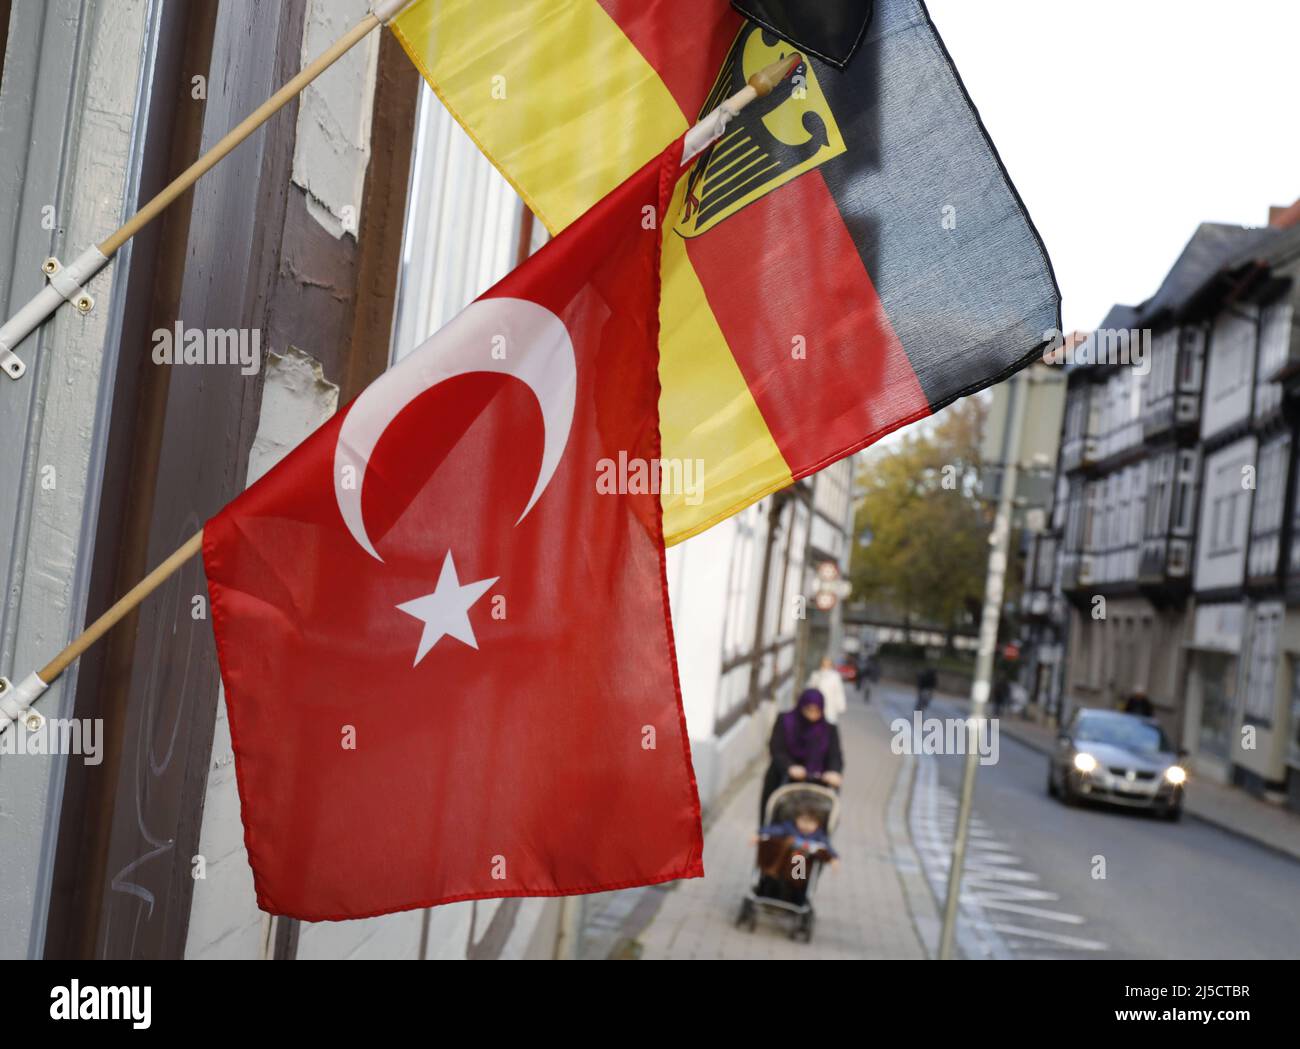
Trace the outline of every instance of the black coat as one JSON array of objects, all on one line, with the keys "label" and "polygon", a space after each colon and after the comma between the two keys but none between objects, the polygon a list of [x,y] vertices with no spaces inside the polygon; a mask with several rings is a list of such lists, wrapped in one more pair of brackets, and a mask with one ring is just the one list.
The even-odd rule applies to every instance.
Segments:
[{"label": "black coat", "polygon": [[[796,763],[789,751],[779,717],[774,725],[769,744],[771,760],[765,776],[760,800],[759,825],[764,824],[767,802],[772,793],[787,781],[789,767]],[[830,733],[827,753],[823,771],[843,773],[843,757],[838,726],[829,725]]]},{"label": "black coat", "polygon": [[[790,754],[781,720],[778,716],[770,738],[769,747],[771,758],[771,769],[778,770],[783,782],[790,766],[798,763]],[[843,758],[839,733],[837,725],[829,724],[830,732],[828,750],[822,771],[843,773]]]}]

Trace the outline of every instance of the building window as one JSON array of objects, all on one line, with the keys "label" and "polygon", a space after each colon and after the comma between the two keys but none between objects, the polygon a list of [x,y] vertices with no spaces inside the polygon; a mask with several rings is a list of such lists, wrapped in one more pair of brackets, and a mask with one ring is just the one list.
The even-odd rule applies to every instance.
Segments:
[{"label": "building window", "polygon": [[1278,654],[1278,643],[1284,611],[1282,604],[1272,602],[1255,606],[1253,629],[1247,631],[1244,641],[1247,648],[1244,714],[1247,721],[1264,726],[1271,725],[1273,720]]},{"label": "building window", "polygon": [[1238,304],[1224,310],[1216,319],[1206,366],[1205,405],[1200,432],[1204,438],[1223,432],[1251,418],[1252,394],[1255,386],[1258,312],[1256,307]]},{"label": "building window", "polygon": [[1234,548],[1236,505],[1237,493],[1229,492],[1215,496],[1212,502],[1212,510],[1211,529],[1209,537],[1209,551],[1212,555],[1217,554],[1231,553]]},{"label": "building window", "polygon": [[1083,525],[1083,549],[1086,554],[1100,550],[1103,518],[1102,513],[1102,482],[1093,482],[1086,485],[1086,502]]},{"label": "building window", "polygon": [[1248,490],[1243,488],[1243,462],[1239,456],[1225,456],[1211,471],[1207,469],[1207,483],[1210,487],[1206,497],[1210,499],[1211,518],[1207,549],[1211,555],[1231,553],[1240,549],[1246,536],[1243,525],[1249,512]]},{"label": "building window", "polygon": [[1263,308],[1260,313],[1259,334],[1259,363],[1255,401],[1255,418],[1266,418],[1281,406],[1282,392],[1280,384],[1272,379],[1286,365],[1289,351],[1291,320],[1291,307],[1289,301],[1281,301]]},{"label": "building window", "polygon": [[1195,521],[1198,456],[1196,450],[1185,450],[1177,453],[1177,472],[1175,477],[1173,530],[1176,535],[1189,535]]},{"label": "building window", "polygon": [[1180,335],[1179,373],[1178,387],[1181,392],[1197,392],[1201,384],[1205,338],[1205,328],[1198,326],[1183,328]]},{"label": "building window", "polygon": [[1200,652],[1196,657],[1201,689],[1201,706],[1199,724],[1200,748],[1220,757],[1227,757],[1236,670],[1236,659],[1230,655],[1214,652]]},{"label": "building window", "polygon": [[1255,319],[1229,311],[1220,316],[1215,328],[1213,364],[1217,368],[1221,365],[1220,380],[1209,393],[1215,401],[1221,401],[1238,395],[1251,381],[1256,332]]},{"label": "building window", "polygon": [[1148,463],[1144,461],[1134,466],[1131,481],[1131,496],[1132,502],[1129,523],[1129,544],[1135,547],[1140,544],[1143,534],[1143,525],[1146,511],[1147,493]]},{"label": "building window", "polygon": [[1153,404],[1172,398],[1175,388],[1179,337],[1176,329],[1170,329],[1161,333],[1154,342],[1154,359],[1152,372],[1149,377],[1150,393],[1148,397]]},{"label": "building window", "polygon": [[1169,528],[1169,517],[1173,491],[1173,481],[1175,458],[1174,452],[1168,452],[1150,461],[1148,472],[1150,483],[1146,494],[1144,535],[1148,538],[1164,538]]},{"label": "building window", "polygon": [[1251,525],[1250,571],[1252,578],[1276,574],[1279,568],[1280,535],[1285,507],[1285,490],[1290,449],[1290,433],[1283,432],[1260,446],[1259,463],[1253,519]]},{"label": "building window", "polygon": [[1287,364],[1290,354],[1293,309],[1288,298],[1269,304],[1260,311],[1260,339],[1261,383],[1265,383]]}]

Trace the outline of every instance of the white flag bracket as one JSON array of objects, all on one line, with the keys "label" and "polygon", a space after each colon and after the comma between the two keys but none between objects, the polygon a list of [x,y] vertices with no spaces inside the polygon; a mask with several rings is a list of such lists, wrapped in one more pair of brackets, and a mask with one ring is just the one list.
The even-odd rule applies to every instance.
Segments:
[{"label": "white flag bracket", "polygon": [[411,4],[414,0],[372,0],[371,9],[372,14],[384,25],[388,25],[407,7]]},{"label": "white flag bracket", "polygon": [[754,100],[769,95],[779,83],[795,71],[804,60],[797,52],[773,63],[752,75],[748,80],[745,87],[725,100],[690,129],[685,136],[681,163],[684,167],[704,150],[722,137],[729,122]]},{"label": "white flag bracket", "polygon": [[108,258],[95,246],[91,246],[65,267],[54,255],[42,263],[42,271],[48,279],[47,285],[0,328],[0,369],[12,380],[21,379],[26,371],[26,364],[13,352],[17,345],[39,326],[66,300],[82,314],[88,314],[94,307],[94,299],[83,286],[108,264]]},{"label": "white flag bracket", "polygon": [[20,722],[30,731],[38,731],[45,723],[45,717],[31,707],[49,687],[36,673],[32,673],[16,686],[7,678],[0,676],[0,735],[4,734],[14,722]]}]

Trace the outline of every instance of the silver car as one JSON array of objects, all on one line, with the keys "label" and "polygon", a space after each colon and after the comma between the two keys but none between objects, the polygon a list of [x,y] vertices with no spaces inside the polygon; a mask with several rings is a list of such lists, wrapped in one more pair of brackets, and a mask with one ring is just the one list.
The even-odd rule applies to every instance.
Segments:
[{"label": "silver car", "polygon": [[1047,791],[1070,805],[1087,799],[1152,810],[1173,821],[1181,818],[1187,774],[1181,759],[1159,725],[1151,719],[1108,710],[1079,709],[1061,733],[1049,763]]}]

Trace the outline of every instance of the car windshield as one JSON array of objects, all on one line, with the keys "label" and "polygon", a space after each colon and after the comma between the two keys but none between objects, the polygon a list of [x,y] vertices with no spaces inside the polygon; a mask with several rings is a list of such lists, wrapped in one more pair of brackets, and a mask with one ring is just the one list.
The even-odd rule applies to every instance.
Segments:
[{"label": "car windshield", "polygon": [[1166,737],[1159,727],[1133,717],[1106,715],[1084,715],[1079,718],[1075,733],[1075,742],[1095,742],[1147,753],[1166,752],[1171,750]]}]

